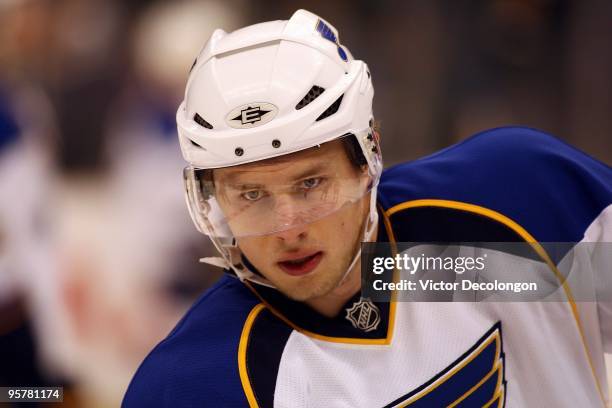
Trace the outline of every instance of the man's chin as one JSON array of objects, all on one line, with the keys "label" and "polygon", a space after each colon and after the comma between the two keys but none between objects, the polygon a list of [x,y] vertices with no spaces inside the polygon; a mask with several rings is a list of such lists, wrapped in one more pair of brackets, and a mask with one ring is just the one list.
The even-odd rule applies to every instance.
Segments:
[{"label": "man's chin", "polygon": [[279,291],[289,298],[299,302],[304,302],[322,297],[332,293],[338,284],[341,277],[337,277],[339,278],[332,281],[318,282],[301,282],[296,285],[291,285],[291,287],[283,287],[283,285],[276,285]]}]

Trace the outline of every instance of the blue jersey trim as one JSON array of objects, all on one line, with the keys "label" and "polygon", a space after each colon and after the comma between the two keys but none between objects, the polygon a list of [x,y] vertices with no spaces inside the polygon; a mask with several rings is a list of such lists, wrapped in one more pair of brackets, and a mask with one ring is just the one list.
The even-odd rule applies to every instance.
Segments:
[{"label": "blue jersey trim", "polygon": [[464,141],[421,159],[392,167],[384,171],[379,188],[379,199],[385,210],[403,202],[421,199],[440,199],[464,202],[492,209],[507,216],[526,228],[539,242],[576,242],[581,240],[586,229],[605,207],[612,203],[612,168],[551,136],[531,128],[517,127],[504,127],[482,132]]}]

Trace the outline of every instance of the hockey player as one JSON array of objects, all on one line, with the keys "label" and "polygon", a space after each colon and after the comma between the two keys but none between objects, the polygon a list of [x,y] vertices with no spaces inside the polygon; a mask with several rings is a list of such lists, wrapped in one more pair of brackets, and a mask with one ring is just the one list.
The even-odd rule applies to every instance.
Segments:
[{"label": "hockey player", "polygon": [[287,21],[274,21],[250,26],[229,34],[217,29],[195,61],[177,117],[181,149],[188,165],[184,173],[188,205],[197,228],[210,237],[222,257],[205,260],[226,267],[227,275],[199,299],[171,333],[147,357],[135,375],[124,399],[124,407],[186,406],[209,407],[485,407],[603,407],[607,398],[603,352],[612,350],[612,311],[608,304],[578,304],[569,297],[564,303],[436,303],[374,302],[361,296],[360,244],[364,241],[392,242],[445,241],[573,242],[610,240],[612,169],[540,131],[517,127],[489,130],[433,155],[383,171],[377,133],[373,126],[371,76],[365,63],[354,59],[330,24],[313,14],[300,9]]}]

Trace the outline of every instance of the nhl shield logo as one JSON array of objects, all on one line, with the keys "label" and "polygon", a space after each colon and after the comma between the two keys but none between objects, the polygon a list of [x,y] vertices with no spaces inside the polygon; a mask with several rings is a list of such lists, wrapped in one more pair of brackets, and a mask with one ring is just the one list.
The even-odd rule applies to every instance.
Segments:
[{"label": "nhl shield logo", "polygon": [[355,328],[368,332],[376,329],[381,321],[380,316],[380,312],[377,306],[368,299],[362,298],[359,301],[354,303],[352,307],[346,309],[346,319],[350,321]]},{"label": "nhl shield logo", "polygon": [[257,102],[239,106],[232,110],[226,117],[226,121],[230,127],[242,129],[249,128],[262,125],[268,122],[274,118],[278,111],[277,107],[273,104],[262,102]]}]

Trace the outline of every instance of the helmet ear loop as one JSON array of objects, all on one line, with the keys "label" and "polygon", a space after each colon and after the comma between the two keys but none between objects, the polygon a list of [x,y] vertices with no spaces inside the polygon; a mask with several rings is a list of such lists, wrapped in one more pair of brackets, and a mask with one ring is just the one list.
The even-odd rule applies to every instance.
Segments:
[{"label": "helmet ear loop", "polygon": [[[370,193],[369,213],[362,233],[362,242],[368,242],[371,238],[378,224],[378,213],[376,209],[377,188],[382,170],[382,159],[379,144],[379,135],[371,125],[365,132],[361,133],[362,149],[367,163],[363,164],[368,168],[369,179],[367,189]],[[361,254],[361,246],[360,246],[344,274],[336,287],[341,286],[345,281],[358,260],[360,260]]]},{"label": "helmet ear loop", "polygon": [[[375,231],[378,224],[378,213],[376,209],[376,201],[378,181],[376,181],[370,191],[369,213],[364,225],[361,242],[368,242],[372,237],[373,232]],[[361,245],[360,245],[347,269],[338,283],[336,287],[341,286],[345,282],[355,265],[361,259]]]},{"label": "helmet ear loop", "polygon": [[202,209],[210,210],[210,204],[203,198],[213,193],[209,190],[203,189],[201,184],[193,174],[194,170],[187,168],[184,171],[185,191],[186,199],[190,214],[198,230],[209,237],[224,261],[222,263],[220,258],[210,257],[202,258],[201,262],[210,263],[216,266],[227,267],[231,268],[240,279],[245,279],[254,274],[245,267],[241,261],[241,253],[238,247],[236,238],[232,237],[230,245],[212,237],[215,230],[213,225],[207,217],[201,214]]}]

